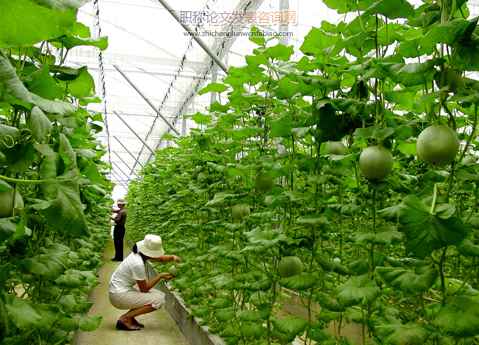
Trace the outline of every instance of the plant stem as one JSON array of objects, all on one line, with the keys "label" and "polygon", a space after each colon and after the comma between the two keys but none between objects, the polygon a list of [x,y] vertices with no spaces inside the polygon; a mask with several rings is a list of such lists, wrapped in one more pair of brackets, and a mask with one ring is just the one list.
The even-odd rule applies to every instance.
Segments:
[{"label": "plant stem", "polygon": [[42,180],[25,180],[12,178],[1,175],[0,174],[0,179],[9,182],[20,183],[24,183],[37,184],[45,182]]},{"label": "plant stem", "polygon": [[438,188],[437,187],[437,183],[434,183],[434,189],[432,205],[431,204],[430,213],[433,214],[434,214],[436,202],[437,202],[437,197],[438,191],[437,193]]},{"label": "plant stem", "polygon": [[441,293],[442,297],[441,306],[445,306],[446,304],[446,299],[445,282],[444,267],[445,259],[447,248],[447,246],[445,246],[443,250],[439,264],[440,277],[441,281]]}]

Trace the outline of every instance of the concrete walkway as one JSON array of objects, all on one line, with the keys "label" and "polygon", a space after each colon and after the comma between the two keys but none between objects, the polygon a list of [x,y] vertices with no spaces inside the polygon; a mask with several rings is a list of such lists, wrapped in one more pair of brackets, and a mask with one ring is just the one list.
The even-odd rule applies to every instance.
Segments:
[{"label": "concrete walkway", "polygon": [[[81,345],[167,345],[190,345],[175,322],[164,307],[159,310],[148,314],[141,315],[136,319],[146,326],[139,331],[124,331],[116,329],[116,322],[121,314],[127,312],[114,308],[110,303],[108,297],[108,285],[111,276],[120,263],[110,261],[114,254],[114,249],[113,240],[111,240],[106,247],[103,260],[106,264],[99,269],[99,283],[95,288],[92,297],[93,304],[88,315],[93,316],[103,316],[102,321],[98,329],[92,332],[83,332],[78,334],[76,344]],[[131,248],[125,248],[125,256],[130,253]]]}]

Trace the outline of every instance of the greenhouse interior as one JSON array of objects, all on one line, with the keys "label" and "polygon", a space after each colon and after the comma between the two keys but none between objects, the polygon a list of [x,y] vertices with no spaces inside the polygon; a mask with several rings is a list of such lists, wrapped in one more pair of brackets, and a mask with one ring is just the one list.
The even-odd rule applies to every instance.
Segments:
[{"label": "greenhouse interior", "polygon": [[[140,318],[145,314],[168,313],[189,344],[457,345],[479,344],[479,197],[479,75],[479,0],[201,0],[133,0],[2,0],[0,8],[0,345],[73,345],[149,343],[167,333]],[[146,298],[137,305],[117,302],[116,297],[130,293]],[[116,278],[128,271],[128,288],[118,289]],[[100,332],[108,341],[85,342],[86,335]],[[113,322],[98,301],[111,302]],[[180,304],[185,311],[174,314]]]}]

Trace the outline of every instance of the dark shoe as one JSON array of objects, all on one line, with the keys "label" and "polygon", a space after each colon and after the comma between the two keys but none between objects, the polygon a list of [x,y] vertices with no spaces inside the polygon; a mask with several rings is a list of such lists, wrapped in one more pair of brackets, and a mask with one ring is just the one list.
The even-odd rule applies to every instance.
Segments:
[{"label": "dark shoe", "polygon": [[134,318],[131,319],[134,324],[140,327],[145,327],[145,325],[139,322]]},{"label": "dark shoe", "polygon": [[119,259],[114,258],[110,260],[112,261],[119,262],[124,261]]},{"label": "dark shoe", "polygon": [[125,319],[122,315],[119,320],[118,320],[116,324],[116,328],[120,330],[133,331],[140,330],[140,327],[136,325],[129,327],[124,323],[132,320]]}]

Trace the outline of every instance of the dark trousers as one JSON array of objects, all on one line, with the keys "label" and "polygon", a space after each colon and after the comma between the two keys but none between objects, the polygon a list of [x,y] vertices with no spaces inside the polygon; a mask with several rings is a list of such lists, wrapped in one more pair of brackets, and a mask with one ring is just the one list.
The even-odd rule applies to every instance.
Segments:
[{"label": "dark trousers", "polygon": [[115,257],[113,257],[117,260],[123,260],[123,248],[124,248],[123,244],[125,233],[125,227],[124,225],[117,224],[114,228],[113,234],[114,240],[115,253]]}]

